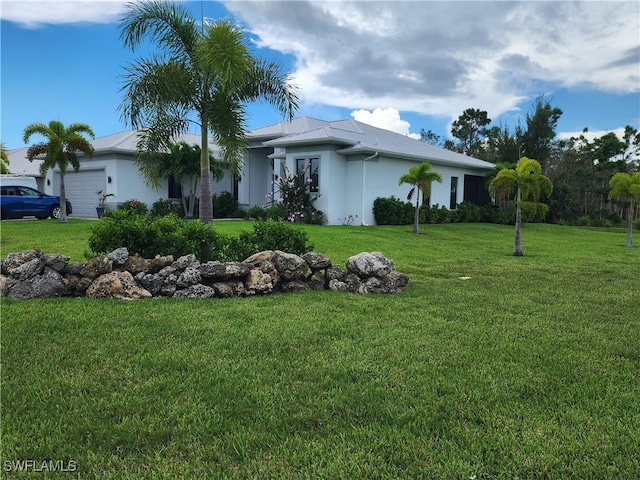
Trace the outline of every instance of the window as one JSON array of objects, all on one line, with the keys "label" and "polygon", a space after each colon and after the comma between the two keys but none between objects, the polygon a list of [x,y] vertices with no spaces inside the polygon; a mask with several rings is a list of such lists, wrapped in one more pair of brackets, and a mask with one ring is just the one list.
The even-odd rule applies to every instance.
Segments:
[{"label": "window", "polygon": [[310,182],[310,193],[319,193],[319,172],[320,160],[317,156],[312,158],[300,158],[296,159],[296,174],[305,173],[299,177],[301,182]]},{"label": "window", "polygon": [[182,188],[180,184],[178,184],[174,177],[170,176],[168,180],[168,199],[182,199]]},{"label": "window", "polygon": [[450,204],[450,210],[455,210],[457,207],[457,195],[458,181],[458,177],[451,177],[451,183]]}]

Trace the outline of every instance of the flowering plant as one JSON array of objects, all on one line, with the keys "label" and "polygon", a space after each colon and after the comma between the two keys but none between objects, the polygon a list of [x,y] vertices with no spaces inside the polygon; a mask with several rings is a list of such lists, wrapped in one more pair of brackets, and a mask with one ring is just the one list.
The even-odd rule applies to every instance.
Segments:
[{"label": "flowering plant", "polygon": [[105,207],[106,205],[106,198],[110,197],[115,195],[112,193],[106,193],[102,190],[101,189],[97,191],[98,197],[98,206],[101,207]]},{"label": "flowering plant", "polygon": [[283,164],[284,176],[276,177],[275,184],[275,189],[278,194],[276,199],[269,194],[267,196],[267,205],[272,206],[279,205],[287,211],[287,219],[291,222],[318,223],[324,223],[324,213],[317,209],[313,205],[322,195],[312,193],[313,182],[311,178],[307,177],[308,167],[300,171],[294,175],[289,170],[286,164]]}]

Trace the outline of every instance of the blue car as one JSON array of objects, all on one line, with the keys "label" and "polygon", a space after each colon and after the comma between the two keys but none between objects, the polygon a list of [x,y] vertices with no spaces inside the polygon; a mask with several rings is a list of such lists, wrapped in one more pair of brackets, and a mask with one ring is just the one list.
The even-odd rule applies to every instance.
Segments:
[{"label": "blue car", "polygon": [[[45,194],[33,188],[24,186],[2,186],[0,189],[0,211],[2,219],[9,218],[21,218],[24,216],[35,216],[39,219],[44,219],[48,217],[56,219],[60,218],[61,211],[60,206],[60,197]],[[67,199],[66,204],[67,215],[72,214],[72,208],[71,204]]]}]

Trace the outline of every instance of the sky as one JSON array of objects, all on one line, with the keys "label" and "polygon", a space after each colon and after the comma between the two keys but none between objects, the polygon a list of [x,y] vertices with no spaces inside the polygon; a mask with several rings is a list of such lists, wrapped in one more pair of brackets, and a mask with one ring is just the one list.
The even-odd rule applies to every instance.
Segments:
[{"label": "sky", "polygon": [[[514,128],[519,122],[523,125],[534,101],[540,94],[563,111],[556,129],[559,138],[567,138],[589,128],[591,138],[629,125],[640,129],[640,2],[590,1],[470,1],[259,1],[181,2],[199,19],[228,18],[241,25],[249,36],[255,55],[279,61],[293,76],[301,103],[297,114],[331,121],[350,118],[418,138],[421,128],[450,138],[450,126],[468,107],[487,111],[493,125]],[[21,135],[28,123],[58,120],[66,125],[77,121],[91,125],[97,137],[127,130],[117,107],[122,99],[122,76],[128,63],[156,52],[151,44],[134,53],[124,47],[119,35],[119,21],[127,9],[123,1],[68,1],[0,0],[1,78],[1,140],[9,150],[25,146]],[[249,104],[248,129],[256,128],[283,121],[279,113],[266,104]]]}]

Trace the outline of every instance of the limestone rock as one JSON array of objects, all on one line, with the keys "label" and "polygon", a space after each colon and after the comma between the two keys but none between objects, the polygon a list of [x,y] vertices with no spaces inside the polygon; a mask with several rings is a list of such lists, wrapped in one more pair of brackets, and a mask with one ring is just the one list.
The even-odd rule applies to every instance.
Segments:
[{"label": "limestone rock", "polygon": [[45,261],[45,265],[59,272],[65,272],[69,262],[70,258],[69,256],[58,254],[45,254],[41,258]]},{"label": "limestone rock", "polygon": [[304,291],[309,291],[310,287],[308,283],[302,280],[294,280],[287,282],[281,282],[279,287],[279,291],[286,293],[292,293]]},{"label": "limestone rock", "polygon": [[378,277],[382,277],[388,275],[394,268],[394,262],[386,257],[380,252],[363,252],[356,255],[349,257],[346,264],[347,270],[361,277],[369,277],[373,276]]},{"label": "limestone rock", "polygon": [[174,258],[172,255],[164,256],[157,255],[152,259],[148,260],[148,264],[147,271],[149,273],[157,273],[165,267],[170,266],[174,262]]},{"label": "limestone rock", "polygon": [[90,278],[94,279],[104,274],[108,273],[112,271],[113,263],[105,254],[101,256],[95,257],[87,261],[80,273],[81,276]]},{"label": "limestone rock", "polygon": [[75,262],[71,264],[68,264],[66,268],[65,269],[64,273],[71,275],[81,275],[81,273],[87,262]]},{"label": "limestone rock", "polygon": [[209,279],[215,281],[226,281],[238,279],[244,279],[249,273],[250,265],[240,262],[229,262],[223,263],[214,261],[199,265],[200,272],[203,278]]},{"label": "limestone rock", "polygon": [[153,296],[160,294],[163,284],[165,279],[157,273],[152,274],[140,272],[134,276],[137,283],[145,289],[149,291]]},{"label": "limestone rock", "polygon": [[124,265],[128,259],[129,255],[128,249],[125,247],[121,247],[107,254],[107,257],[112,261],[113,265],[118,265],[116,266]]},{"label": "limestone rock", "polygon": [[34,259],[42,256],[42,251],[33,249],[35,250],[29,250],[18,252],[10,253],[4,258],[0,262],[0,270],[2,274],[8,274],[10,269],[16,268],[25,263]]},{"label": "limestone rock", "polygon": [[86,297],[91,298],[134,299],[145,298],[151,298],[151,293],[138,285],[131,274],[125,271],[115,271],[100,275],[99,277],[95,279],[86,291]]},{"label": "limestone rock", "polygon": [[172,298],[212,298],[216,296],[215,290],[211,287],[204,285],[200,284],[196,284],[188,287],[188,288],[175,291]]},{"label": "limestone rock", "polygon": [[188,266],[180,275],[177,280],[177,288],[186,288],[200,283],[202,279],[199,269],[192,266]]},{"label": "limestone rock", "polygon": [[274,287],[272,279],[269,274],[262,272],[260,268],[255,268],[250,271],[245,282],[245,294],[247,295],[264,294],[271,293]]},{"label": "limestone rock", "polygon": [[25,280],[36,276],[41,274],[44,268],[46,262],[40,257],[36,257],[14,268],[11,268],[8,273],[14,278],[18,280]]},{"label": "limestone rock", "polygon": [[19,280],[7,289],[7,296],[12,298],[23,299],[45,298],[58,297],[64,295],[67,290],[61,274],[55,270],[45,266],[43,273],[34,277],[29,278],[25,280]]},{"label": "limestone rock", "polygon": [[17,282],[14,278],[4,275],[0,274],[0,297],[6,297],[9,289],[12,286]]},{"label": "limestone rock", "polygon": [[325,275],[319,271],[315,271],[307,280],[310,289],[315,290],[324,290],[326,287],[326,282]]},{"label": "limestone rock", "polygon": [[175,269],[179,271],[184,270],[189,267],[196,267],[200,265],[200,263],[196,258],[195,254],[189,254],[180,257],[173,262],[171,266]]},{"label": "limestone rock", "polygon": [[250,264],[255,267],[259,266],[266,261],[273,262],[275,254],[273,250],[265,250],[267,251],[262,251],[250,256],[241,263]]},{"label": "limestone rock", "polygon": [[122,270],[127,271],[133,275],[137,275],[138,273],[145,272],[149,269],[149,260],[143,258],[136,255],[132,255],[134,256],[129,256],[122,266]]},{"label": "limestone rock", "polygon": [[279,274],[282,281],[291,281],[300,279],[304,277],[308,269],[308,265],[302,258],[297,255],[280,251],[275,251],[274,264]]},{"label": "limestone rock", "polygon": [[325,269],[331,266],[332,264],[328,256],[324,254],[315,252],[307,252],[302,257],[306,262],[313,273],[314,272],[320,270]]},{"label": "limestone rock", "polygon": [[245,295],[245,290],[244,283],[240,281],[229,281],[227,282],[217,282],[213,283],[212,287],[216,293],[216,296],[221,298],[238,297]]},{"label": "limestone rock", "polygon": [[159,293],[163,296],[173,296],[177,288],[177,281],[178,277],[176,274],[172,273],[164,279],[162,286]]}]

